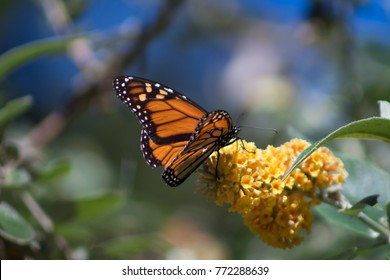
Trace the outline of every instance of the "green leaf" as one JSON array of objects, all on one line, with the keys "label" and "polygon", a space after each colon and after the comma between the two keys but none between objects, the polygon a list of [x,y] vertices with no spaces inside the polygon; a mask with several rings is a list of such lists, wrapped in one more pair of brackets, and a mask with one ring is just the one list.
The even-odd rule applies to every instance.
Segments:
[{"label": "green leaf", "polygon": [[54,161],[50,162],[42,167],[41,169],[37,171],[38,180],[43,181],[49,181],[67,174],[71,169],[71,165],[70,161],[66,160],[56,160],[58,161]]},{"label": "green leaf", "polygon": [[150,251],[152,250],[157,251],[163,247],[159,243],[159,238],[154,234],[143,234],[141,235],[128,235],[121,238],[114,239],[106,243],[104,249],[105,253],[109,255],[112,258],[118,259],[122,259],[130,254],[141,253],[146,251]]},{"label": "green leaf", "polygon": [[[384,210],[386,204],[390,199],[390,175],[381,169],[364,159],[357,159],[355,158],[341,157],[349,174],[349,178],[342,187],[342,191],[348,201],[359,201],[363,197],[370,193],[375,193],[380,195],[378,198],[378,204],[373,207],[365,207],[364,214],[368,216],[373,220],[378,221],[385,215]],[[377,233],[370,229],[368,225],[357,219],[346,215],[343,215],[336,209],[327,205],[321,205],[314,208],[320,215],[330,223],[363,236],[370,238],[376,237]]]},{"label": "green leaf", "polygon": [[390,103],[387,101],[380,101],[382,100],[378,101],[380,109],[380,116],[384,118],[390,119]]},{"label": "green leaf", "polygon": [[368,259],[374,259],[381,260],[381,259],[385,260],[389,260],[390,258],[390,244],[384,244],[380,246],[379,247],[376,243],[372,244],[371,248],[366,248],[368,249],[364,251],[363,250],[361,255],[362,255]]},{"label": "green leaf", "polygon": [[379,234],[371,229],[365,224],[359,220],[355,218],[345,215],[341,215],[337,209],[329,205],[323,204],[315,207],[314,211],[327,221],[339,227],[355,233],[363,237],[371,239],[375,239]]},{"label": "green leaf", "polygon": [[0,235],[5,238],[11,241],[19,244],[23,244],[27,243],[33,239],[35,235],[34,229],[14,208],[5,202],[0,202]]},{"label": "green leaf", "polygon": [[363,210],[367,205],[369,206],[373,206],[378,203],[378,199],[379,195],[373,195],[366,197],[361,200],[348,209],[345,209],[338,212],[340,212],[346,215],[351,216],[356,216],[363,211]]},{"label": "green leaf", "polygon": [[108,195],[101,197],[90,199],[81,200],[77,202],[77,219],[82,220],[90,220],[88,221],[94,220],[98,218],[102,218],[103,216],[113,212],[114,211],[124,204],[126,197],[122,194],[114,194],[112,195]]},{"label": "green leaf", "polygon": [[93,228],[85,224],[76,224],[69,222],[62,224],[59,221],[56,225],[55,230],[56,233],[64,237],[68,242],[78,244],[89,244],[94,241],[96,237],[96,233]]},{"label": "green leaf", "polygon": [[24,187],[29,183],[31,182],[31,178],[30,173],[26,172],[28,171],[24,169],[13,169],[11,170],[10,170],[5,174],[3,183],[3,187],[12,188],[19,188]]},{"label": "green leaf", "polygon": [[56,53],[65,52],[70,43],[71,43],[75,40],[83,37],[79,35],[74,36],[58,37],[40,40],[34,41],[14,48],[8,51],[0,56],[0,79],[3,78],[12,71],[23,64],[31,60],[36,58],[41,55],[52,53]]},{"label": "green leaf", "polygon": [[25,112],[31,107],[32,103],[32,98],[29,96],[23,96],[25,97],[18,98],[11,100],[4,105],[0,110],[0,126],[3,126],[15,118],[19,116]]},{"label": "green leaf", "polygon": [[316,150],[316,149],[330,141],[337,138],[360,138],[382,140],[390,143],[390,119],[375,117],[371,118],[365,119],[353,122],[341,127],[322,139],[314,143],[308,147],[299,155],[290,168],[283,176],[282,180],[285,180],[296,167],[300,164]]},{"label": "green leaf", "polygon": [[390,202],[389,203],[388,202],[386,206],[387,218],[388,223],[390,226]]},{"label": "green leaf", "polygon": [[341,253],[331,257],[330,260],[350,260],[356,257],[358,252],[358,247],[353,247]]},{"label": "green leaf", "polygon": [[[366,208],[364,212],[369,211],[371,212],[380,208],[384,209],[388,201],[390,201],[390,174],[384,170],[374,165],[366,159],[342,157],[342,160],[345,166],[346,170],[348,170],[349,176],[342,188],[344,195],[346,195],[349,201],[358,201],[369,194],[375,193],[379,195],[378,202],[378,207],[374,207]],[[380,216],[385,216],[382,209]],[[371,217],[375,219],[377,217]]]}]

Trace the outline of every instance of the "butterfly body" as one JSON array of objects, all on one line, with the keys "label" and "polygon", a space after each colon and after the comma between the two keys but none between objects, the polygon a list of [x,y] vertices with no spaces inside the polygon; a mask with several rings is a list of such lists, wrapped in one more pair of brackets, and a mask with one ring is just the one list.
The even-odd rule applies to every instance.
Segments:
[{"label": "butterfly body", "polygon": [[162,177],[169,186],[178,186],[201,164],[208,158],[210,154],[235,141],[239,128],[233,126],[229,113],[223,110],[207,112],[201,107],[183,95],[162,84],[145,79],[127,76],[121,76],[114,80],[113,86],[117,95],[131,110],[136,115],[142,126],[141,135],[141,149],[146,162],[153,168],[164,166]]}]

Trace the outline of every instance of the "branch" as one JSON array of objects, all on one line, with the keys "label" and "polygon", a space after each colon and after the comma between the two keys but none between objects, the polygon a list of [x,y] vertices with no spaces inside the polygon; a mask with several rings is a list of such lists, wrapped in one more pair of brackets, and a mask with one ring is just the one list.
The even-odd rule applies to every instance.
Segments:
[{"label": "branch", "polygon": [[87,110],[89,106],[97,97],[103,93],[111,90],[111,82],[116,73],[120,73],[123,68],[127,67],[135,61],[145,49],[148,44],[150,43],[165,30],[167,29],[172,21],[174,14],[183,2],[183,0],[166,1],[166,5],[161,9],[154,22],[149,26],[138,36],[132,48],[121,57],[116,57],[110,61],[105,62],[105,68],[92,80],[89,79],[90,83],[83,91],[79,93],[62,109],[51,113],[42,120],[30,133],[22,142],[27,152],[32,149],[45,146],[58,137],[73,121],[77,119]]}]

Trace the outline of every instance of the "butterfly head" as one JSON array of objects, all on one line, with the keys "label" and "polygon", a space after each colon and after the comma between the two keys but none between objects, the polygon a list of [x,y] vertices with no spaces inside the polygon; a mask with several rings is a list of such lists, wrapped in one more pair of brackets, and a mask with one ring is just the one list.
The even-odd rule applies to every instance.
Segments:
[{"label": "butterfly head", "polygon": [[239,130],[240,132],[240,127],[238,127],[232,126],[231,130],[227,133],[221,137],[220,142],[220,148],[224,147],[231,144],[236,141],[237,141],[239,137],[238,136]]}]

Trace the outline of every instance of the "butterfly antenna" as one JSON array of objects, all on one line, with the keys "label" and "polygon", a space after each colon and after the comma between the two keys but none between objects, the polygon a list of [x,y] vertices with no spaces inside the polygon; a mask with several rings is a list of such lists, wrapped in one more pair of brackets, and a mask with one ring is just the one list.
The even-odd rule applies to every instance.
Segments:
[{"label": "butterfly antenna", "polygon": [[252,128],[268,131],[272,131],[277,134],[279,132],[276,129],[272,128],[268,128],[253,126],[243,125],[239,125],[239,122],[242,121],[242,120],[245,116],[246,115],[245,111],[242,111],[237,118],[236,122],[237,126],[239,126],[241,128],[245,127],[248,128]]},{"label": "butterfly antenna", "polygon": [[236,123],[238,127],[239,122],[243,119],[245,115],[245,111],[241,112],[237,118]]},{"label": "butterfly antenna", "polygon": [[272,128],[261,127],[253,126],[243,125],[239,127],[241,128],[245,127],[246,128],[251,128],[267,131],[272,131],[277,134],[278,134],[278,131],[276,129]]}]

